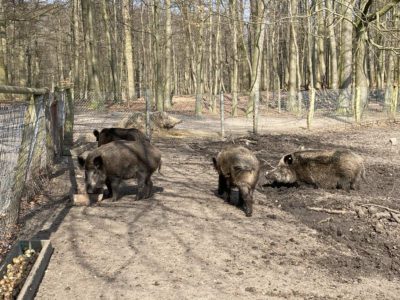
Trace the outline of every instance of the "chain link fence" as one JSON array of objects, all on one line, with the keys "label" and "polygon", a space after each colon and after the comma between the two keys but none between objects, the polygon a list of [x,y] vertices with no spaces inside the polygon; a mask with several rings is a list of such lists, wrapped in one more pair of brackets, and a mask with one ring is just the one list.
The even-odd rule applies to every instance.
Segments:
[{"label": "chain link fence", "polygon": [[[62,153],[65,118],[65,93],[50,94],[45,90],[32,90],[38,94],[28,96],[29,100],[23,101],[12,99],[6,102],[0,100],[0,239],[17,223],[21,199],[30,199],[43,190],[43,185],[47,183],[49,171],[51,167]],[[29,94],[32,89],[12,87],[8,87],[12,93]]]}]

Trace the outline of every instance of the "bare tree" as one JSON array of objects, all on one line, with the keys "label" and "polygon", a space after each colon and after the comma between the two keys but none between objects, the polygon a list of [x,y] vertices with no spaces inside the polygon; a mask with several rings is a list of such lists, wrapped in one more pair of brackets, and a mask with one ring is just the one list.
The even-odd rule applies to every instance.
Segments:
[{"label": "bare tree", "polygon": [[134,71],[133,56],[132,43],[131,24],[130,9],[130,5],[128,0],[121,0],[122,6],[122,18],[124,34],[124,53],[126,68],[127,77],[126,88],[127,96],[127,100],[132,100],[136,98],[135,89]]}]

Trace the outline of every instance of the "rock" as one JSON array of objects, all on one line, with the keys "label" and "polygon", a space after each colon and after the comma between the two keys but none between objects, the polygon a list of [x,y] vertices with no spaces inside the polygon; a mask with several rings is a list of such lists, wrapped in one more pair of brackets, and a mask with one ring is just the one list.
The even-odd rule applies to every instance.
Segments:
[{"label": "rock", "polygon": [[397,145],[397,138],[390,138],[389,141],[391,144],[393,146]]},{"label": "rock", "polygon": [[159,286],[161,284],[157,281],[155,281],[154,284],[155,286]]},{"label": "rock", "polygon": [[378,209],[377,208],[373,206],[369,206],[368,211],[370,215],[375,215],[378,211]]},{"label": "rock", "polygon": [[384,227],[380,222],[376,222],[375,225],[373,225],[374,230],[378,233],[383,233],[385,231]]},{"label": "rock", "polygon": [[400,214],[398,214],[392,213],[391,216],[394,221],[400,224]]},{"label": "rock", "polygon": [[366,214],[365,210],[361,207],[356,207],[355,209],[356,215],[357,213],[358,218],[364,218]]},{"label": "rock", "polygon": [[240,271],[235,274],[239,276],[244,275],[244,272],[243,271]]},{"label": "rock", "polygon": [[246,287],[245,290],[247,292],[255,293],[256,291],[255,287]]}]

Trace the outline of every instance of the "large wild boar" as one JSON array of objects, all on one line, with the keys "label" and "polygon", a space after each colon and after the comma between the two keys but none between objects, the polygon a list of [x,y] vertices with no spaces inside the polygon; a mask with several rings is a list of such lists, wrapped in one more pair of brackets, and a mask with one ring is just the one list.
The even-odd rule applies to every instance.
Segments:
[{"label": "large wild boar", "polygon": [[299,151],[288,154],[281,158],[276,168],[266,173],[266,177],[267,183],[289,184],[298,183],[305,183],[310,184],[317,188],[339,188],[347,190],[359,188],[359,183],[361,178],[365,179],[365,172],[363,158],[349,150],[344,149],[342,150],[309,150]]},{"label": "large wild boar", "polygon": [[254,190],[258,181],[260,166],[258,159],[255,156],[250,150],[242,146],[230,145],[225,148],[220,152],[218,154],[216,158],[213,158],[213,164],[219,175],[218,188],[218,194],[223,195],[226,200],[230,202],[231,187],[237,187],[239,190],[239,201],[238,206],[243,206],[246,216],[250,217],[252,215],[253,207],[253,196]]},{"label": "large wild boar", "polygon": [[118,188],[121,180],[133,178],[137,179],[138,192],[136,198],[137,200],[150,197],[153,185],[151,177],[155,170],[160,170],[161,166],[161,153],[159,149],[147,142],[118,140],[108,143],[97,148],[88,154],[86,159],[80,156],[78,158],[79,165],[85,169],[85,183],[87,193],[100,193],[103,189],[105,184],[108,189],[108,195],[115,202],[118,198]]},{"label": "large wild boar", "polygon": [[118,140],[139,141],[149,141],[145,134],[143,133],[139,130],[135,128],[104,128],[99,132],[98,130],[94,130],[93,133],[99,146],[106,144],[110,142]]}]

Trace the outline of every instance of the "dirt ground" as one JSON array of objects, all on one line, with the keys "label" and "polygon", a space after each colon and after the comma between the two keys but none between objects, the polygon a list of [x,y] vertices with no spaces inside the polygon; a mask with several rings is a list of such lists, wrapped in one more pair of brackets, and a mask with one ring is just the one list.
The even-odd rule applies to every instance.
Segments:
[{"label": "dirt ground", "polygon": [[[226,118],[227,138],[222,142],[218,135],[220,126],[218,117],[207,113],[201,118],[194,118],[191,111],[193,104],[177,98],[173,113],[185,121],[167,134],[153,135],[153,141],[163,152],[162,174],[154,174],[154,194],[151,199],[135,201],[136,187],[135,179],[123,183],[123,197],[116,202],[105,201],[89,207],[74,207],[69,204],[70,194],[76,190],[76,180],[82,181],[82,172],[73,166],[75,157],[64,157],[54,170],[42,195],[24,206],[20,224],[20,238],[50,238],[55,250],[35,299],[400,299],[400,208],[399,195],[400,164],[399,159],[400,145],[391,145],[389,139],[393,137],[400,141],[400,123],[374,122],[364,126],[354,126],[346,119],[316,116],[313,131],[306,131],[304,118],[271,112],[261,105],[260,136],[250,136],[252,121],[244,117],[245,100],[240,103],[240,118]],[[266,168],[276,164],[282,155],[302,147],[326,149],[340,147],[351,149],[364,157],[368,181],[362,183],[360,191],[324,190],[307,186],[274,188],[267,186],[256,191],[253,217],[246,218],[243,211],[216,196],[217,176],[210,159],[225,145],[232,142],[242,144],[252,149]],[[115,107],[95,116],[84,110],[76,112],[73,155],[96,145],[91,130],[113,125],[125,114]],[[143,109],[142,104],[133,109]]]},{"label": "dirt ground", "polygon": [[[322,130],[309,133],[300,130],[287,133],[266,134],[258,137],[235,138],[222,142],[215,138],[171,137],[154,137],[154,142],[163,152],[163,175],[154,174],[154,196],[147,200],[135,201],[135,180],[124,183],[124,196],[117,202],[104,201],[92,207],[73,207],[63,204],[71,188],[68,180],[74,177],[73,171],[66,168],[71,162],[65,161],[64,169],[60,169],[53,186],[59,202],[57,208],[47,215],[41,211],[47,219],[37,237],[50,237],[55,250],[37,295],[37,299],[339,299],[400,299],[400,226],[385,209],[360,205],[376,204],[400,211],[399,194],[399,146],[391,146],[389,138],[399,137],[400,124],[392,124],[350,129]],[[297,188],[277,188],[267,187],[255,193],[256,204],[252,218],[246,218],[241,210],[216,197],[217,175],[211,165],[211,157],[232,140],[236,143],[247,144],[262,161],[275,164],[281,156],[302,146],[316,148],[346,147],[362,155],[366,160],[367,182],[362,184],[360,191],[323,190],[305,186]],[[313,207],[342,211],[338,214],[311,210]]]}]

